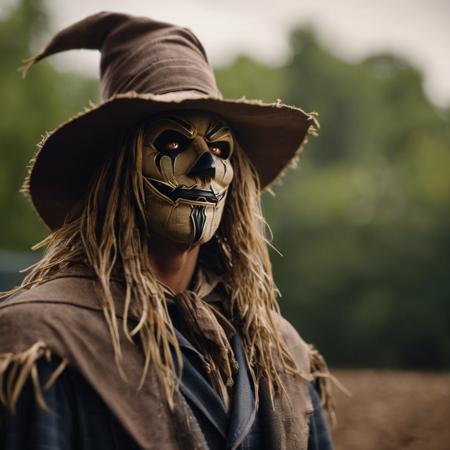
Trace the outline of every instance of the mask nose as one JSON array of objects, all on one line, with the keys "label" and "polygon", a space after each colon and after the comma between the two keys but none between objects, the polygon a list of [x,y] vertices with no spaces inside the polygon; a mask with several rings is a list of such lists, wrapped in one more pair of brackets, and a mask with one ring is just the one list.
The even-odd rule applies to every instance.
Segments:
[{"label": "mask nose", "polygon": [[203,153],[192,168],[188,174],[189,177],[194,178],[203,177],[207,177],[214,178],[216,171],[216,165],[213,157],[209,151]]}]

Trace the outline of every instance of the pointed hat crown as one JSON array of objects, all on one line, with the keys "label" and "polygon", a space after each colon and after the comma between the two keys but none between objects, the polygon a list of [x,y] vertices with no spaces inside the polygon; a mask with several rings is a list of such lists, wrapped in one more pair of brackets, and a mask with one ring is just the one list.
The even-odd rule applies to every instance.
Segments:
[{"label": "pointed hat crown", "polygon": [[120,13],[100,12],[73,24],[56,34],[42,51],[28,61],[24,68],[25,72],[35,63],[53,54],[73,49],[96,49],[101,52],[100,69],[100,84],[102,100],[106,100],[114,95],[133,91],[140,94],[153,94],[157,95],[180,91],[194,91],[200,94],[220,98],[222,97],[217,87],[213,72],[202,44],[190,30],[176,25],[156,21],[149,18],[132,16]]},{"label": "pointed hat crown", "polygon": [[86,194],[101,163],[122,141],[124,136],[145,120],[164,111],[196,109],[220,115],[230,124],[236,139],[254,167],[262,188],[272,182],[292,160],[306,141],[306,134],[315,133],[318,124],[314,114],[282,103],[264,103],[258,100],[236,99],[223,99],[217,85],[202,44],[189,29],[175,25],[156,21],[149,18],[110,12],[100,12],[75,23],[58,32],[40,53],[26,61],[22,69],[24,73],[37,62],[51,55],[71,49],[95,49],[101,51],[100,72],[101,103],[71,118],[46,136],[30,166],[30,171],[25,181],[23,190],[32,202],[38,214],[52,231],[58,229]]}]

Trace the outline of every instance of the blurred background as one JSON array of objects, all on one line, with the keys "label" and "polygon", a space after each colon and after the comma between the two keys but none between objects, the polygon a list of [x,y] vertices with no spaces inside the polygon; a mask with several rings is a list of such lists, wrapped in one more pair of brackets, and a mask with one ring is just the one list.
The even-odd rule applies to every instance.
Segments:
[{"label": "blurred background", "polygon": [[22,276],[18,271],[40,258],[29,248],[48,234],[19,190],[28,164],[42,135],[98,99],[97,77],[99,56],[96,52],[74,51],[35,66],[23,82],[17,71],[20,61],[40,49],[52,33],[89,14],[105,9],[144,15],[190,27],[204,43],[225,98],[245,97],[289,103],[320,114],[320,136],[309,140],[297,169],[286,174],[281,185],[272,187],[275,195],[264,193],[264,210],[274,235],[274,246],[285,256],[272,255],[276,279],[282,294],[281,309],[306,340],[318,347],[342,383],[354,394],[350,398],[337,391],[339,425],[333,430],[337,449],[450,449],[450,245],[450,4],[449,0],[359,2],[355,0],[314,1],[312,6],[300,1],[232,0],[217,5],[203,0],[155,2],[128,0],[126,9],[120,1],[57,2],[32,0],[0,0],[0,291],[18,284]]}]

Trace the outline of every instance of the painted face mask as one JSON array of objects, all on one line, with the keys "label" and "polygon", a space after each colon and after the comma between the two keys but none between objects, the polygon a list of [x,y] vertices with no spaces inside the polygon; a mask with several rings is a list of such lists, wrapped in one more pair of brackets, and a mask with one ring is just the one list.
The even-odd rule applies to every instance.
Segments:
[{"label": "painted face mask", "polygon": [[228,189],[233,177],[233,170],[229,160],[233,150],[233,135],[226,123],[219,117],[208,113],[193,111],[176,111],[159,116],[150,122],[146,130],[145,147],[143,157],[143,171],[146,193],[146,205],[150,230],[175,242],[191,245],[203,244],[212,238],[220,223]]}]

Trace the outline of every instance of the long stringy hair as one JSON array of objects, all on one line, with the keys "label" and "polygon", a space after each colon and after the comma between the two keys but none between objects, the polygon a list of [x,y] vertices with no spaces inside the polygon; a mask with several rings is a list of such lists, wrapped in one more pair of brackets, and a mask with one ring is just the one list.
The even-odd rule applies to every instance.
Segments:
[{"label": "long stringy hair", "polygon": [[[44,257],[33,266],[21,285],[9,294],[41,284],[50,279],[61,270],[80,262],[89,266],[96,276],[102,293],[102,309],[110,332],[119,371],[121,358],[120,332],[112,292],[112,277],[119,272],[125,288],[123,330],[125,338],[139,337],[145,357],[141,380],[142,384],[150,366],[154,369],[164,390],[169,405],[173,407],[173,396],[178,384],[171,352],[172,345],[179,359],[181,354],[168,311],[164,293],[152,270],[149,257],[149,232],[146,215],[142,161],[145,129],[144,125],[128,136],[112,155],[104,160],[83,203],[67,222],[32,249],[45,248]],[[273,279],[268,250],[267,226],[261,211],[260,188],[256,172],[237,142],[231,160],[235,175],[229,189],[220,227],[211,241],[202,246],[201,253],[220,268],[229,295],[227,309],[231,314],[230,320],[237,325],[242,335],[245,352],[257,399],[261,380],[266,380],[272,401],[275,392],[284,390],[279,368],[288,373],[297,373],[295,365],[281,336],[276,322],[279,309],[277,301],[278,292]],[[128,321],[131,316],[137,321]]]}]

